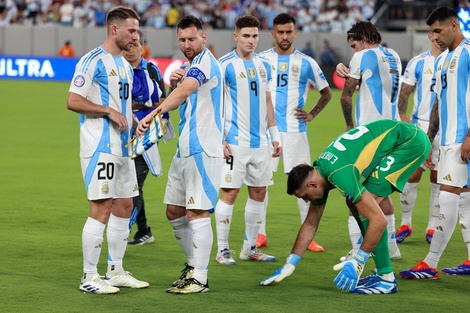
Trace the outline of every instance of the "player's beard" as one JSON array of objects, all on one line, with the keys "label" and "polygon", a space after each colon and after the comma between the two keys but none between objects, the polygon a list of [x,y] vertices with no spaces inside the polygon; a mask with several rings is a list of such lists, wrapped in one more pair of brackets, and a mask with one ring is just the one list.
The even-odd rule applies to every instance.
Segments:
[{"label": "player's beard", "polygon": [[131,50],[133,47],[134,41],[128,42],[125,43],[116,38],[115,43],[118,48],[123,51],[131,51]]},{"label": "player's beard", "polygon": [[187,49],[183,51],[184,56],[189,60],[193,60],[197,54],[198,55],[202,50],[201,48],[199,51],[197,51],[193,49]]},{"label": "player's beard", "polygon": [[280,42],[279,43],[278,45],[281,50],[286,51],[290,49],[292,45],[292,42],[286,41],[288,40],[284,40]]}]

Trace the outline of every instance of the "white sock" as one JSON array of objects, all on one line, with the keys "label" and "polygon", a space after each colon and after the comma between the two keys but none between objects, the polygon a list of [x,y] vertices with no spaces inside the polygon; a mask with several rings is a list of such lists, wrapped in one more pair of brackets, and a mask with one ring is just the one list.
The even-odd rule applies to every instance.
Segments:
[{"label": "white sock", "polygon": [[430,209],[428,224],[426,229],[434,229],[437,225],[439,218],[439,201],[440,185],[436,183],[430,183],[431,187],[430,204],[429,210]]},{"label": "white sock", "polygon": [[264,201],[264,205],[262,215],[262,219],[260,225],[259,233],[265,235],[266,237],[266,219],[268,203],[268,193],[267,191],[265,197]]},{"label": "white sock", "polygon": [[231,223],[233,213],[233,209],[234,205],[230,205],[226,203],[219,199],[217,203],[215,211],[216,227],[218,250],[219,252],[225,249],[229,249],[229,244],[228,242]]},{"label": "white sock", "polygon": [[417,193],[418,183],[411,183],[407,182],[402,193],[400,193],[400,200],[402,212],[402,218],[401,225],[407,225],[412,226],[412,211],[416,201]]},{"label": "white sock", "polygon": [[389,214],[391,215],[385,215],[386,218],[388,222],[387,226],[388,236],[388,240],[389,250],[391,253],[396,251],[398,248],[396,240],[395,231],[395,218],[394,214]]},{"label": "white sock", "polygon": [[211,217],[201,218],[190,221],[189,223],[191,227],[193,235],[194,272],[192,276],[194,278],[203,284],[207,284],[207,280],[208,266],[212,248],[213,242],[213,233],[211,223]]},{"label": "white sock", "polygon": [[169,221],[173,229],[174,234],[176,239],[181,247],[184,254],[186,256],[188,265],[193,266],[194,261],[193,258],[193,248],[192,244],[193,240],[193,236],[191,228],[189,224],[186,215],[175,220]]},{"label": "white sock", "polygon": [[458,209],[460,196],[446,191],[441,190],[439,198],[440,210],[439,221],[434,233],[429,252],[424,260],[431,268],[437,268],[438,263],[452,235],[456,225],[458,213]]},{"label": "white sock", "polygon": [[462,233],[464,241],[467,247],[468,258],[466,259],[470,259],[470,192],[463,192],[460,194],[459,207],[459,214],[460,226]]},{"label": "white sock", "polygon": [[98,274],[97,267],[102,247],[103,237],[104,230],[106,225],[90,217],[89,216],[83,228],[82,235],[83,265],[84,279],[85,281],[90,280],[96,275]]},{"label": "white sock", "polygon": [[255,246],[257,237],[259,230],[259,224],[260,220],[261,220],[264,202],[259,202],[252,199],[248,198],[246,203],[245,212],[245,236],[243,244],[243,251],[250,251],[251,247]]},{"label": "white sock", "polygon": [[359,249],[362,242],[362,236],[360,228],[357,221],[356,220],[353,216],[349,216],[348,221],[348,229],[351,242],[352,246],[353,249],[357,250]]},{"label": "white sock", "polygon": [[310,206],[310,202],[306,202],[302,199],[298,198],[297,200],[298,208],[299,208],[301,224],[305,221]]},{"label": "white sock", "polygon": [[129,222],[130,218],[121,218],[111,214],[108,223],[107,231],[108,253],[108,266],[107,277],[112,276],[123,272],[122,264],[125,253],[127,246],[127,240],[129,233]]}]

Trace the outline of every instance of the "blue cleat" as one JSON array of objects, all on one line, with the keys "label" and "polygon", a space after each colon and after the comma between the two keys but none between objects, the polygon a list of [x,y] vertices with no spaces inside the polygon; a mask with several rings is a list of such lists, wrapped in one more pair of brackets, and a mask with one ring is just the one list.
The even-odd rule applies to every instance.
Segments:
[{"label": "blue cleat", "polygon": [[407,279],[411,279],[415,280],[422,279],[437,279],[439,275],[438,270],[437,268],[431,268],[426,262],[422,261],[417,261],[420,263],[419,264],[412,268],[408,270],[405,270],[400,272],[400,276]]},{"label": "blue cleat", "polygon": [[397,243],[401,243],[408,237],[410,237],[413,231],[411,226],[405,225],[401,225],[399,229],[397,230],[396,235],[396,241]]},{"label": "blue cleat", "polygon": [[463,263],[455,267],[449,268],[445,268],[441,271],[445,274],[450,275],[470,275],[470,259],[465,260]]},{"label": "blue cleat", "polygon": [[[357,287],[350,293],[359,294],[388,294],[397,293],[398,287],[397,280],[394,274],[394,281],[389,281],[384,279],[380,276],[375,273],[362,279],[358,282]],[[358,284],[363,283],[362,286]]]}]

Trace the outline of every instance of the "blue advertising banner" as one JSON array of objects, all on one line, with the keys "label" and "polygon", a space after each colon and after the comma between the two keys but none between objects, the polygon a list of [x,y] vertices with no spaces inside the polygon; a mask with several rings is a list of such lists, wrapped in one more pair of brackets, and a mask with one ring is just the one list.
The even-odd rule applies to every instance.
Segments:
[{"label": "blue advertising banner", "polygon": [[4,56],[0,55],[0,79],[32,80],[65,81],[71,81],[75,68],[76,64],[80,58],[45,57],[32,57],[10,56]]}]

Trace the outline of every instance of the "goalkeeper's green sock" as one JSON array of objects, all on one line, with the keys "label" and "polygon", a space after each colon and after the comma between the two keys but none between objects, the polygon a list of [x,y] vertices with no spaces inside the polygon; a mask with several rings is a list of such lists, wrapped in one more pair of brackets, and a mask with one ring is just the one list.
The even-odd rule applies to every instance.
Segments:
[{"label": "goalkeeper's green sock", "polygon": [[[385,228],[384,232],[381,237],[377,245],[372,254],[376,266],[377,274],[382,275],[394,272],[393,271],[390,259],[388,244],[388,232],[386,228]],[[369,225],[369,221],[365,217],[361,216],[360,221],[364,227],[360,229],[367,229]],[[366,235],[364,231],[363,236]]]}]

